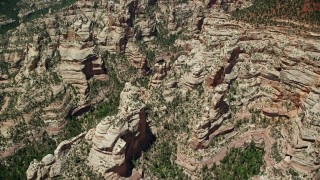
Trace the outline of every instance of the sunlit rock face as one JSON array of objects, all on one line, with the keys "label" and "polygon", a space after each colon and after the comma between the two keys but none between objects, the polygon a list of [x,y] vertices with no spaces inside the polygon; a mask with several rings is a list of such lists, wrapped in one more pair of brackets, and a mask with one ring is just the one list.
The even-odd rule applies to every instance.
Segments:
[{"label": "sunlit rock face", "polygon": [[146,117],[144,109],[145,105],[138,99],[141,94],[140,89],[134,86],[127,82],[120,96],[120,100],[119,113],[115,116],[107,117],[100,122],[96,127],[92,141],[93,146],[88,157],[88,164],[97,172],[101,173],[106,179],[116,175],[125,176],[128,172],[129,164],[129,160],[133,158],[133,156],[141,152],[141,147],[146,137]]}]

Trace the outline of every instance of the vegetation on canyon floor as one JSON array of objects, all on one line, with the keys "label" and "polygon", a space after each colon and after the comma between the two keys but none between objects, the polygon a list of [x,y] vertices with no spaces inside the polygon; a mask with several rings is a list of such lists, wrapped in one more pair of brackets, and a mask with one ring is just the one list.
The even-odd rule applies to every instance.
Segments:
[{"label": "vegetation on canyon floor", "polygon": [[203,178],[206,179],[231,180],[234,179],[248,179],[253,176],[259,174],[264,164],[263,155],[264,157],[264,151],[262,148],[258,147],[252,142],[241,148],[232,148],[220,162],[220,165],[213,165],[209,170],[206,166],[203,170]]},{"label": "vegetation on canyon floor", "polygon": [[[145,170],[145,177],[157,177],[161,179],[180,179],[178,180],[188,179],[188,176],[183,172],[182,168],[175,163],[177,150],[177,143],[175,142],[176,136],[175,131],[182,131],[184,130],[183,126],[183,122],[177,122],[177,124],[171,124],[166,121],[164,122],[159,122],[158,126],[163,126],[163,130],[157,134],[154,140],[144,152],[142,157],[136,160],[133,160],[133,164],[136,168],[140,168]],[[149,118],[152,117],[155,121],[159,120],[158,115],[148,110]],[[150,137],[154,135],[149,134]]]},{"label": "vegetation on canyon floor", "polygon": [[283,24],[287,24],[293,26],[297,26],[296,24],[290,23],[286,23],[278,20],[290,20],[295,22],[304,23],[314,26],[315,27],[311,29],[318,31],[320,29],[316,28],[320,25],[320,1],[316,0],[284,0],[280,1],[274,0],[254,0],[253,5],[247,8],[243,9],[237,9],[231,13],[235,19],[240,20],[246,21],[258,25],[268,25]]},{"label": "vegetation on canyon floor", "polygon": [[5,0],[0,3],[0,16],[3,15],[8,17],[15,21],[13,22],[8,24],[2,25],[0,25],[0,35],[5,33],[12,29],[16,28],[21,23],[18,21],[27,22],[40,17],[48,13],[51,8],[52,13],[53,12],[59,11],[61,9],[71,5],[72,4],[76,2],[76,0],[62,0],[60,3],[54,4],[48,7],[40,9],[37,9],[33,12],[26,16],[21,19],[19,19],[18,14],[21,8],[19,4],[20,2],[21,4],[21,0]]},{"label": "vegetation on canyon floor", "polygon": [[56,142],[47,135],[49,134],[44,133],[40,140],[33,142],[27,141],[26,139],[26,146],[16,151],[14,155],[1,160],[0,163],[0,179],[16,180],[19,179],[26,179],[26,171],[29,166],[31,161],[35,159],[40,160],[46,155],[50,153],[52,154],[54,150],[56,147]]}]

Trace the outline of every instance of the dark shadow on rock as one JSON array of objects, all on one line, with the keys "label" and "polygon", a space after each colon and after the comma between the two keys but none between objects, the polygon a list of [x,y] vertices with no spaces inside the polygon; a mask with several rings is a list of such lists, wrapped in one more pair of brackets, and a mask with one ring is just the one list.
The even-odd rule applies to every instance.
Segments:
[{"label": "dark shadow on rock", "polygon": [[198,21],[197,26],[197,30],[200,31],[202,30],[203,25],[204,21],[204,17],[203,17]]},{"label": "dark shadow on rock", "polygon": [[144,152],[148,151],[155,142],[156,141],[156,137],[152,132],[150,127],[148,123],[146,125],[146,135],[145,140],[141,143],[139,144],[140,148],[132,157],[126,157],[127,167],[126,167],[128,170],[126,174],[122,174],[125,175],[122,177],[128,177],[132,176],[133,169],[135,168],[133,161],[134,161],[141,158],[143,152]]}]

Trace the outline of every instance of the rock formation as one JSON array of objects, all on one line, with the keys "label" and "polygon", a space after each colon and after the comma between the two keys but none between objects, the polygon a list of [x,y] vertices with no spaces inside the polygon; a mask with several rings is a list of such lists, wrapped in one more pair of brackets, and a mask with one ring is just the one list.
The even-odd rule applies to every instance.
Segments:
[{"label": "rock formation", "polygon": [[60,143],[57,148],[54,152],[54,155],[50,154],[49,154],[42,158],[43,159],[39,162],[36,160],[32,161],[26,173],[27,175],[27,179],[41,179],[52,178],[61,174],[62,170],[63,172],[64,164],[66,163],[67,159],[66,157],[73,148],[73,146],[76,146],[79,142],[80,139],[84,138],[85,133],[81,133],[80,135],[69,140],[66,140]]},{"label": "rock formation", "polygon": [[[192,179],[204,179],[204,168],[220,164],[230,148],[240,148],[252,141],[264,150],[264,166],[254,178],[277,179],[291,179],[290,171],[296,172],[300,178],[317,179],[320,166],[319,142],[320,110],[320,35],[305,27],[292,30],[292,24],[280,25],[256,25],[236,20],[230,14],[252,5],[252,0],[161,1],[149,0],[92,1],[80,0],[59,11],[52,11],[41,18],[30,21],[21,21],[16,29],[7,32],[0,43],[0,121],[1,145],[0,158],[4,158],[25,147],[25,139],[36,141],[35,134],[46,131],[52,138],[58,141],[66,126],[78,121],[81,131],[78,136],[61,142],[53,154],[45,155],[42,159],[32,161],[27,171],[27,179],[45,179],[59,176],[66,179],[79,178],[94,178],[115,179],[123,177],[154,179],[181,178],[178,171]],[[21,18],[33,11],[35,6],[45,8],[58,2],[50,1],[46,4],[37,1],[20,12]],[[7,23],[10,19],[0,15],[0,23]],[[156,137],[153,142],[149,140],[152,134]]]},{"label": "rock formation", "polygon": [[139,96],[141,96],[140,90],[127,82],[121,94],[119,113],[115,116],[107,117],[98,124],[94,132],[92,139],[92,148],[88,157],[88,164],[92,167],[94,171],[102,174],[107,179],[115,173],[119,175],[125,176],[128,171],[130,160],[142,150],[142,145],[146,138],[146,117],[144,109],[145,105],[139,100]]},{"label": "rock formation", "polygon": [[120,103],[118,115],[113,116],[108,116],[102,120],[95,128],[88,131],[88,133],[82,133],[78,136],[60,143],[54,153],[54,155],[50,154],[46,155],[39,163],[36,159],[31,163],[27,171],[27,179],[36,179],[51,178],[69,173],[65,169],[65,165],[71,156],[73,156],[77,149],[83,146],[82,140],[85,138],[88,144],[92,146],[90,151],[85,155],[88,164],[97,174],[101,174],[105,178],[115,178],[118,176],[127,176],[130,167],[131,159],[134,157],[138,157],[142,150],[142,146],[146,141],[146,123],[145,104],[138,98],[142,95],[140,89],[127,82],[120,96]]}]

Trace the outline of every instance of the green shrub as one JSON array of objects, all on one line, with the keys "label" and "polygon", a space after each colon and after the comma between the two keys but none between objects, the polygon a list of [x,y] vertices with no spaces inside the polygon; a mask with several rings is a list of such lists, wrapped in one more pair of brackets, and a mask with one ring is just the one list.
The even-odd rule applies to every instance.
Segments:
[{"label": "green shrub", "polygon": [[213,171],[214,175],[214,179],[224,180],[235,179],[248,179],[253,176],[259,174],[262,167],[264,163],[263,158],[264,154],[264,150],[257,147],[256,146],[252,141],[251,143],[247,145],[243,148],[232,148],[221,161],[219,166],[213,166],[211,170]]},{"label": "green shrub", "polygon": [[277,142],[275,142],[272,146],[271,150],[271,154],[278,164],[281,160],[282,160],[281,155],[280,155]]},{"label": "green shrub", "polygon": [[3,74],[8,74],[9,72],[9,65],[11,65],[7,62],[0,60],[0,75]]}]

